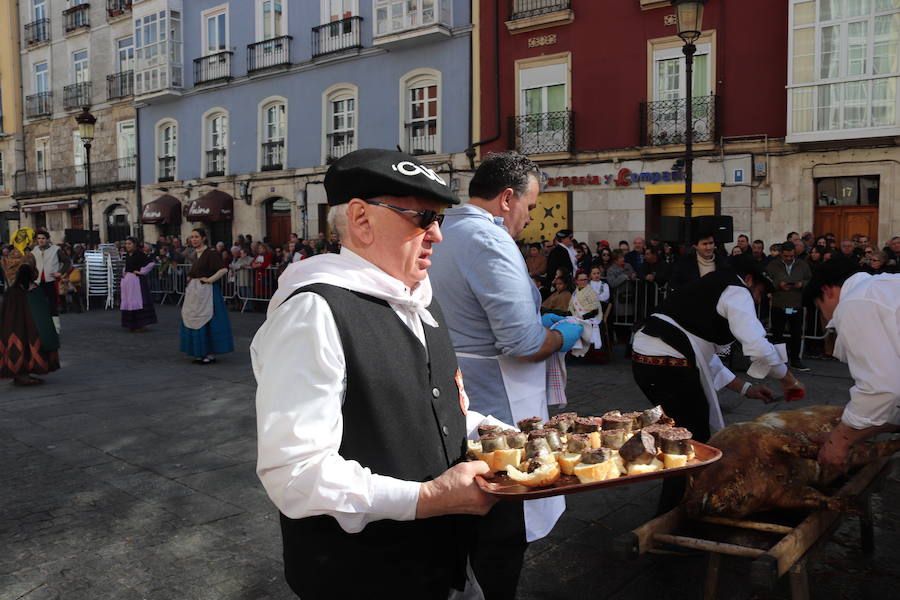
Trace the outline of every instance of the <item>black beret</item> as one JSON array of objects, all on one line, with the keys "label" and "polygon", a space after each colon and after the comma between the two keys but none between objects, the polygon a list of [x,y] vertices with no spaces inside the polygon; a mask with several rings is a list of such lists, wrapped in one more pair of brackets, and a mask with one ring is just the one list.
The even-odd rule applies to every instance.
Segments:
[{"label": "black beret", "polygon": [[558,231],[555,236],[558,240],[573,236],[573,231],[568,229],[564,229]]},{"label": "black beret", "polygon": [[329,167],[324,180],[328,204],[332,206],[347,203],[353,198],[368,199],[384,195],[404,197],[411,196],[433,199],[445,204],[459,204],[459,199],[450,190],[449,185],[430,168],[411,155],[396,151],[370,148],[350,152],[336,161]]}]

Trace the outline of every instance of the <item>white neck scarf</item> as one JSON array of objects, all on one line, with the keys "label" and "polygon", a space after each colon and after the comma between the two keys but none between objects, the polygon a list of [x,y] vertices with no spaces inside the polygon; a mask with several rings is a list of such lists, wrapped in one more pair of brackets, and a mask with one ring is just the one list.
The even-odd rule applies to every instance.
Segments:
[{"label": "white neck scarf", "polygon": [[271,315],[273,311],[297,289],[316,283],[325,283],[374,297],[386,301],[394,308],[410,314],[418,315],[422,322],[432,327],[438,327],[438,323],[427,309],[432,300],[432,287],[427,277],[411,290],[404,283],[389,275],[375,265],[356,254],[346,247],[342,247],[340,254],[323,254],[289,265],[278,279],[278,289],[270,301],[267,316]]}]

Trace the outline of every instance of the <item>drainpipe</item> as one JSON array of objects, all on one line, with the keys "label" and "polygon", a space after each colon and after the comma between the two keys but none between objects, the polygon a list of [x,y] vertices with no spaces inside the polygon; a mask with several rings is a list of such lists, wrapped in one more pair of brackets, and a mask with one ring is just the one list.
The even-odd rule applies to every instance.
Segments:
[{"label": "drainpipe", "polygon": [[[495,54],[494,58],[495,66],[495,83],[496,101],[495,106],[496,134],[492,137],[477,141],[472,141],[471,123],[473,118],[472,113],[473,87],[471,83],[472,79],[472,60],[469,61],[469,79],[470,83],[469,90],[469,135],[470,143],[465,153],[469,160],[470,168],[474,169],[474,161],[476,154],[475,147],[495,141],[500,138],[501,134],[500,61],[500,38],[501,32],[499,27],[500,21],[500,2],[495,0],[494,4],[495,28]],[[472,0],[470,0],[470,20],[472,13]]]},{"label": "drainpipe", "polygon": [[140,162],[140,128],[139,121],[140,109],[135,107],[135,149],[136,153],[134,157],[135,165],[135,194],[137,210],[137,237],[142,244],[144,240],[144,230],[142,220],[142,203]]}]

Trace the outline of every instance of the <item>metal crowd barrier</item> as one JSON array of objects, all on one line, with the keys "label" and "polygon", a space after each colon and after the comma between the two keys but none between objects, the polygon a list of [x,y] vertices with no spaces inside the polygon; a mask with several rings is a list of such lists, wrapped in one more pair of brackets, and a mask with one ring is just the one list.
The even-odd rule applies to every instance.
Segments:
[{"label": "metal crowd barrier", "polygon": [[[259,303],[268,303],[277,288],[277,280],[281,271],[280,267],[271,266],[263,269],[255,269],[251,267],[230,268],[227,274],[219,280],[224,300],[230,301],[231,308],[244,312],[248,306],[252,308]],[[158,302],[163,303],[170,297],[177,298],[177,304],[182,303],[188,281],[187,274],[190,268],[188,264],[169,265],[166,269],[155,268],[149,276],[150,290]]]}]

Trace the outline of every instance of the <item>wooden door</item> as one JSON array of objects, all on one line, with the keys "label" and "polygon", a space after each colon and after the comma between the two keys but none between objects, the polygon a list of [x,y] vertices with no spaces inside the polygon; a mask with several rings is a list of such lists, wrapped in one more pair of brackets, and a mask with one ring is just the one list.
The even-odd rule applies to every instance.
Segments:
[{"label": "wooden door", "polygon": [[286,199],[280,198],[272,201],[267,205],[267,235],[270,245],[275,246],[281,246],[289,241],[291,230],[291,211],[290,204]]},{"label": "wooden door", "polygon": [[878,206],[838,206],[816,207],[814,228],[816,236],[826,233],[834,233],[838,240],[851,238],[855,234],[867,235],[871,241],[878,238]]}]

